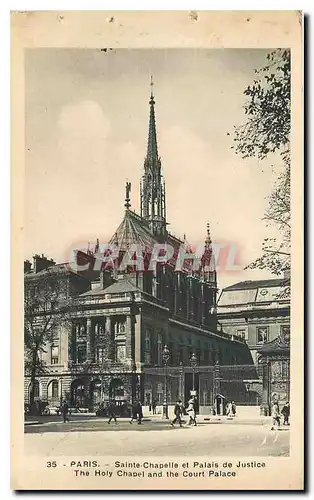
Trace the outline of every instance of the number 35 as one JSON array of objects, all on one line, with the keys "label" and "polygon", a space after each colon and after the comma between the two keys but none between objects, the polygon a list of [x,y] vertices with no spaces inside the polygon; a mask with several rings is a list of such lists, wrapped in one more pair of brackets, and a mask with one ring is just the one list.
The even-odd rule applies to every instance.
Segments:
[{"label": "number 35", "polygon": [[57,467],[57,465],[56,461],[51,461],[53,462],[48,461],[46,465],[48,467],[46,468]]}]

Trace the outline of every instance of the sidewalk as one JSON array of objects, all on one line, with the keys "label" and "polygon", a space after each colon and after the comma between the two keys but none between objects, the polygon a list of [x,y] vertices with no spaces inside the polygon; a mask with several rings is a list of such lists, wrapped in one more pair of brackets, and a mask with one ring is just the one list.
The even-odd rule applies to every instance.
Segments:
[{"label": "sidewalk", "polygon": [[[239,424],[244,425],[242,424],[255,425],[263,425],[271,422],[271,417],[259,416],[254,417],[250,416],[239,416],[231,417],[215,415],[197,415],[196,422],[205,423],[211,423],[234,424]],[[153,421],[156,420],[163,420],[162,413],[157,415],[147,415],[146,417]],[[187,420],[189,416],[186,415],[182,416],[182,420]],[[169,419],[175,418],[173,414],[169,413]]]}]

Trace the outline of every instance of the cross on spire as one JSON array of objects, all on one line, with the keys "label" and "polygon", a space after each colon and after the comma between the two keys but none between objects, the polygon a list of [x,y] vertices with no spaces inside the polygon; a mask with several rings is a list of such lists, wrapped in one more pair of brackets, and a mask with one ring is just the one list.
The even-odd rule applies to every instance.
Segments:
[{"label": "cross on spire", "polygon": [[153,88],[154,86],[153,77],[151,74],[150,79],[151,95],[152,99],[153,97]]}]

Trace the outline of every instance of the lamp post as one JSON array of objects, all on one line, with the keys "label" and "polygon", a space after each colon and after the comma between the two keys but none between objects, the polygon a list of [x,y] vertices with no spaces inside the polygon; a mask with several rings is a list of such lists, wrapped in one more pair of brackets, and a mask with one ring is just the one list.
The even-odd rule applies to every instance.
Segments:
[{"label": "lamp post", "polygon": [[170,356],[170,352],[167,346],[168,345],[165,345],[162,353],[162,357],[165,368],[164,375],[164,392],[163,413],[163,418],[167,419],[169,418],[168,414],[168,410],[167,389],[167,367]]},{"label": "lamp post", "polygon": [[195,395],[195,370],[198,363],[197,358],[194,352],[193,352],[190,359],[190,364],[192,368],[193,380],[193,384],[192,382],[193,388],[193,395]]},{"label": "lamp post", "polygon": [[179,366],[180,380],[180,384],[179,395],[181,400],[183,401],[184,397],[183,392],[183,362],[181,361]]}]

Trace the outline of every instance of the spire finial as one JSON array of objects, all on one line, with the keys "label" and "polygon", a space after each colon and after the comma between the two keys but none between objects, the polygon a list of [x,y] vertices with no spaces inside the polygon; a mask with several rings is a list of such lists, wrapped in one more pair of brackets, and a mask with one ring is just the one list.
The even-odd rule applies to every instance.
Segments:
[{"label": "spire finial", "polygon": [[150,80],[151,94],[151,98],[153,98],[153,88],[154,84],[153,79],[153,75],[150,75]]},{"label": "spire finial", "polygon": [[125,203],[125,207],[128,211],[131,206],[130,201],[130,199],[131,183],[128,181],[126,181],[126,185],[125,188],[126,192]]},{"label": "spire finial", "polygon": [[209,244],[212,243],[210,232],[210,225],[208,221],[207,224],[207,234],[206,238],[205,243]]}]

